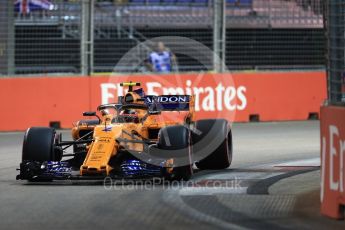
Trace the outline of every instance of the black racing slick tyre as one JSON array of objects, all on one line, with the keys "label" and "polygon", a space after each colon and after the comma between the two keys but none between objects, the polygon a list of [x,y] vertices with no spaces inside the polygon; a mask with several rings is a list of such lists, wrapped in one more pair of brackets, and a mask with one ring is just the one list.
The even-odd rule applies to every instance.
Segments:
[{"label": "black racing slick tyre", "polygon": [[232,136],[231,129],[230,125],[228,121],[223,119],[209,119],[205,120],[200,120],[196,122],[194,127],[197,133],[193,132],[192,131],[193,152],[193,156],[200,159],[195,159],[197,168],[204,170],[217,170],[224,169],[228,168],[231,164],[232,160]]},{"label": "black racing slick tyre", "polygon": [[193,174],[191,153],[190,142],[190,132],[186,127],[182,126],[168,126],[161,129],[159,133],[158,142],[157,144],[158,150],[164,150],[160,153],[166,156],[163,157],[171,158],[175,161],[173,163],[177,165],[173,167],[172,173],[165,173],[165,178],[169,180],[189,180]]},{"label": "black racing slick tyre", "polygon": [[59,137],[56,133],[55,129],[51,128],[43,127],[32,127],[27,130],[24,137],[22,155],[22,161],[36,161],[40,162],[49,161],[57,161],[61,160],[62,153],[59,149],[55,148],[55,142],[58,141]]}]

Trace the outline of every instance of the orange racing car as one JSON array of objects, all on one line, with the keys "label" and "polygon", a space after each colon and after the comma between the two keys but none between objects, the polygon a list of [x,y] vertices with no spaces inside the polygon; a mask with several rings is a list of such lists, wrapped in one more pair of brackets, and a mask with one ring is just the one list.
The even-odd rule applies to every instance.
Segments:
[{"label": "orange racing car", "polygon": [[[144,90],[140,87],[140,83],[120,83],[124,87],[128,87],[128,91],[125,95],[118,98],[118,103],[107,104],[98,106],[97,112],[84,112],[83,116],[93,116],[98,119],[79,120],[72,129],[73,141],[62,141],[62,135],[50,127],[31,127],[26,132],[24,138],[21,163],[17,179],[33,181],[47,181],[72,179],[99,179],[107,177],[118,178],[134,178],[161,177],[171,180],[187,180],[193,175],[193,164],[199,169],[224,169],[230,166],[232,159],[232,137],[230,125],[227,120],[219,119],[195,120],[194,109],[194,97],[190,95],[163,95],[159,96],[145,95]],[[65,153],[69,147],[73,148],[73,153]]]}]

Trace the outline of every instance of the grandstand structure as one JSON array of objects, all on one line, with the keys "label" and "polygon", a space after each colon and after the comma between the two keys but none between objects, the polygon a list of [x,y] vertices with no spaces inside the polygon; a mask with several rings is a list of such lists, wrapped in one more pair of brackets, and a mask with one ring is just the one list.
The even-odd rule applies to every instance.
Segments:
[{"label": "grandstand structure", "polygon": [[[232,71],[243,70],[319,69],[324,67],[325,63],[324,56],[325,43],[321,0],[226,0],[226,55],[225,62],[228,69]],[[133,60],[133,66],[140,66],[140,60],[149,53],[151,48],[140,44],[148,39],[161,36],[181,36],[190,38],[200,42],[212,49],[213,45],[213,18],[214,12],[212,0],[122,0],[102,1],[90,0],[93,4],[92,72],[111,72],[118,61],[133,47],[137,47],[137,52]],[[13,58],[12,65],[16,74],[81,73],[81,55],[82,19],[82,0],[51,0],[52,6],[48,9],[36,9],[29,12],[24,12],[14,5],[7,4],[7,13],[13,11],[13,18],[7,20],[7,27],[2,22],[2,27],[7,29],[13,26]],[[177,55],[180,71],[196,71],[209,69],[196,61],[184,56],[179,56],[177,51],[173,50]],[[122,66],[123,72],[134,71],[146,71],[141,68],[126,66]]]}]

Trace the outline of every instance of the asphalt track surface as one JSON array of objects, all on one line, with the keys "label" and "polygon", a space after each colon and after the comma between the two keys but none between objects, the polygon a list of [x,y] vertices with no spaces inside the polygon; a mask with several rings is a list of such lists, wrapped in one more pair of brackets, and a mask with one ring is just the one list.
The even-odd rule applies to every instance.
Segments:
[{"label": "asphalt track surface", "polygon": [[[294,229],[309,229],[312,225],[302,219],[292,223],[291,210],[296,198],[291,195],[277,196],[264,195],[260,189],[252,194],[247,194],[248,188],[259,183],[264,179],[277,178],[289,171],[289,167],[282,174],[282,169],[274,166],[288,162],[315,162],[319,156],[319,125],[318,121],[302,122],[266,123],[237,124],[233,125],[233,138],[234,148],[233,163],[229,169],[220,171],[209,171],[197,172],[190,181],[198,184],[191,186],[184,184],[164,185],[155,182],[134,184],[121,182],[108,184],[89,182],[64,182],[40,184],[31,184],[24,181],[16,181],[16,169],[20,161],[23,132],[7,133],[0,133],[0,229],[138,229]],[[210,181],[220,183],[220,186],[208,186]],[[70,137],[69,131],[63,131],[65,137]]]}]

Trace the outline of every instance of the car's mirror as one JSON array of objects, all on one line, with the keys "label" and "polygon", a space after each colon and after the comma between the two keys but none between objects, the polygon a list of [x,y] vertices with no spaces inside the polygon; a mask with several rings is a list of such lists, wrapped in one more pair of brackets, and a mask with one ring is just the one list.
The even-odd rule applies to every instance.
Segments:
[{"label": "car's mirror", "polygon": [[101,123],[101,119],[97,114],[96,112],[92,111],[90,112],[83,112],[83,116],[94,116],[98,118],[99,124]]},{"label": "car's mirror", "polygon": [[83,112],[83,116],[96,116],[96,112]]}]

